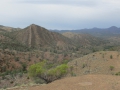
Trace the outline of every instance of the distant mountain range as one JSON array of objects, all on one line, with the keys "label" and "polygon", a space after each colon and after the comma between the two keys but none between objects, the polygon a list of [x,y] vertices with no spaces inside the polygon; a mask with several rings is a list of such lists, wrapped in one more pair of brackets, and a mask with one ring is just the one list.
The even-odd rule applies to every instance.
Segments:
[{"label": "distant mountain range", "polygon": [[62,33],[68,32],[81,33],[88,34],[98,37],[108,37],[115,36],[119,36],[120,32],[120,28],[116,27],[117,26],[113,26],[109,28],[105,28],[101,29],[103,28],[99,28],[85,29],[71,30],[53,30],[51,31]]}]

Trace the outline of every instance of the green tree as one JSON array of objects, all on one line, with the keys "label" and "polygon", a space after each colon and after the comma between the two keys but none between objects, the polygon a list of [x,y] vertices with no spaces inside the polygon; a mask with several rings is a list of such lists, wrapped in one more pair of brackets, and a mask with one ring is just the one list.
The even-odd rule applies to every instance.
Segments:
[{"label": "green tree", "polygon": [[35,64],[31,65],[28,70],[29,75],[33,77],[38,77],[42,79],[47,83],[49,83],[55,80],[59,79],[65,75],[66,75],[68,68],[67,64],[62,64],[58,66],[54,67],[48,67],[49,63],[48,65],[47,61],[42,61],[42,62]]}]

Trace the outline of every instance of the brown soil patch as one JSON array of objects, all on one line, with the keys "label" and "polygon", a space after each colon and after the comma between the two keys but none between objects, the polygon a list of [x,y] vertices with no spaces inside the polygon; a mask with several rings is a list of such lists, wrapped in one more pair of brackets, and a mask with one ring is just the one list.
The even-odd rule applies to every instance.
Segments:
[{"label": "brown soil patch", "polygon": [[64,79],[58,80],[46,85],[47,84],[36,86],[31,86],[18,88],[14,89],[9,89],[12,90],[119,90],[120,88],[120,78],[119,76],[105,75],[83,75],[85,76],[73,77],[69,77]]}]

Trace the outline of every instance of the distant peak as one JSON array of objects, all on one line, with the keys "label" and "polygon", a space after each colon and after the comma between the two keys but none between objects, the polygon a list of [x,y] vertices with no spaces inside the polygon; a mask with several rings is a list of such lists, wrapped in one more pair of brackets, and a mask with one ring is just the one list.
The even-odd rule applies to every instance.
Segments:
[{"label": "distant peak", "polygon": [[92,29],[100,29],[96,27],[95,27]]},{"label": "distant peak", "polygon": [[111,26],[112,27],[109,27],[113,29],[118,27],[114,26]]},{"label": "distant peak", "polygon": [[41,26],[34,24],[32,24],[27,27],[34,28],[39,27]]},{"label": "distant peak", "polygon": [[32,26],[37,26],[39,25],[33,24],[29,25]]}]

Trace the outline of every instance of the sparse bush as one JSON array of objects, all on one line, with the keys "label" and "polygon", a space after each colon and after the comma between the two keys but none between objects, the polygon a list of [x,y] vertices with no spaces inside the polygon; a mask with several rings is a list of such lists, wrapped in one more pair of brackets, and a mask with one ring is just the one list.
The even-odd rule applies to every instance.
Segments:
[{"label": "sparse bush", "polygon": [[71,64],[70,68],[70,72],[73,72],[73,68],[74,68]]},{"label": "sparse bush", "polygon": [[13,64],[12,63],[12,68],[16,69],[15,68],[15,65]]},{"label": "sparse bush", "polygon": [[84,68],[88,65],[86,64],[84,64],[83,63],[82,68]]},{"label": "sparse bush", "polygon": [[15,82],[11,81],[9,82],[12,84]]},{"label": "sparse bush", "polygon": [[19,61],[19,57],[15,57],[15,61]]},{"label": "sparse bush", "polygon": [[28,59],[28,61],[31,61],[31,58],[29,54]]},{"label": "sparse bush", "polygon": [[63,60],[62,63],[64,64],[66,64],[70,61],[68,60]]},{"label": "sparse bush", "polygon": [[46,82],[42,79],[38,77],[34,77],[34,82],[37,84],[42,84]]},{"label": "sparse bush", "polygon": [[2,80],[4,80],[6,78],[4,74],[2,76]]},{"label": "sparse bush", "polygon": [[74,65],[77,66],[78,66],[77,60]]},{"label": "sparse bush", "polygon": [[52,68],[47,67],[47,61],[43,60],[45,61],[39,62],[41,63],[34,64],[30,66],[28,71],[30,76],[34,77],[38,77],[44,80],[45,81],[47,82],[45,83],[49,83],[55,80],[60,78],[65,75],[66,75],[68,67],[66,64],[62,64],[56,67],[50,67]]},{"label": "sparse bush", "polygon": [[7,71],[3,73],[6,75],[7,75],[11,72],[7,70]]},{"label": "sparse bush", "polygon": [[110,67],[111,72],[114,68],[114,66],[110,66]]},{"label": "sparse bush", "polygon": [[71,72],[71,76],[75,76],[74,77],[77,75],[73,72]]},{"label": "sparse bush", "polygon": [[110,55],[110,59],[113,59],[113,57],[114,56]]},{"label": "sparse bush", "polygon": [[118,72],[114,75],[120,76],[120,72]]},{"label": "sparse bush", "polygon": [[21,73],[23,72],[19,73],[19,77],[23,77],[23,73]]},{"label": "sparse bush", "polygon": [[104,58],[104,54],[102,54],[103,59]]},{"label": "sparse bush", "polygon": [[30,79],[28,75],[27,79]]},{"label": "sparse bush", "polygon": [[92,52],[96,52],[97,50],[93,48],[92,51]]},{"label": "sparse bush", "polygon": [[54,53],[57,53],[57,50],[54,50]]},{"label": "sparse bush", "polygon": [[119,57],[119,54],[116,56]]},{"label": "sparse bush", "polygon": [[2,87],[5,89],[8,87],[6,86]]},{"label": "sparse bush", "polygon": [[66,53],[64,53],[64,57],[68,56],[68,54]]},{"label": "sparse bush", "polygon": [[27,71],[27,64],[25,63],[21,63],[22,67],[22,71],[25,71],[23,72]]},{"label": "sparse bush", "polygon": [[36,58],[39,58],[39,55],[37,53]]},{"label": "sparse bush", "polygon": [[1,68],[1,72],[5,72],[6,70],[6,66],[2,66]]}]

